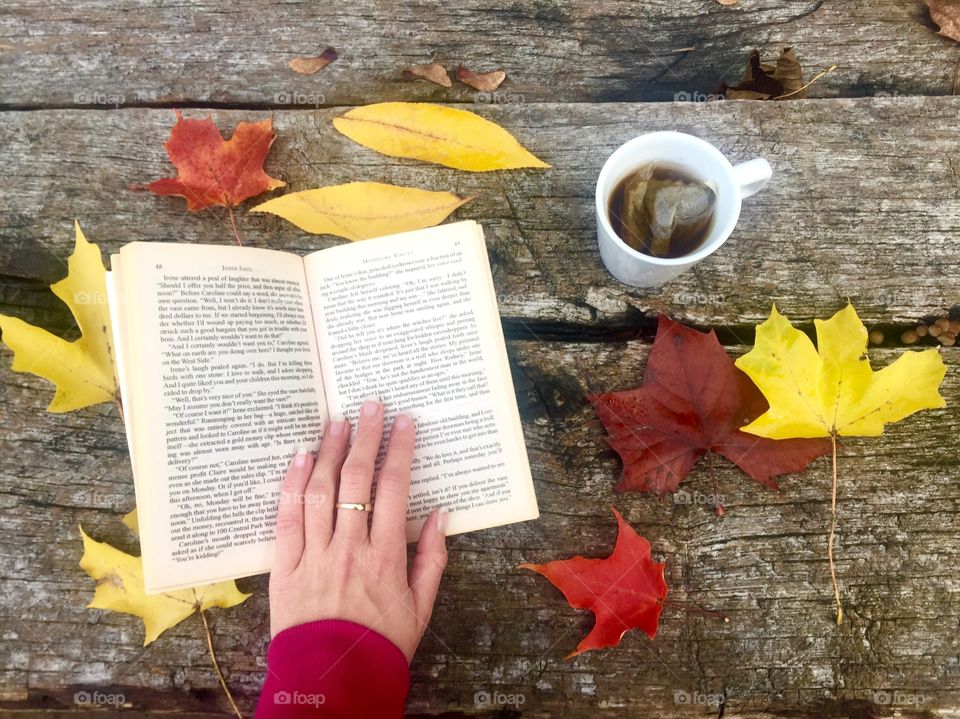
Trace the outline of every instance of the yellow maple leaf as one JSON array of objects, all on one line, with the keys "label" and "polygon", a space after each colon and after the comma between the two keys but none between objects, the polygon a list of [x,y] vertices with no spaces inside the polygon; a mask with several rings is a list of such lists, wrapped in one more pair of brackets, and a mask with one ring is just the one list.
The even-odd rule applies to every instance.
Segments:
[{"label": "yellow maple leaf", "polygon": [[550,167],[527,150],[507,131],[498,125],[471,112],[427,103],[386,102],[356,108],[333,120],[336,129],[356,142],[385,155],[422,160],[458,169],[479,172],[505,169]]},{"label": "yellow maple leaf", "polygon": [[272,199],[252,208],[250,212],[266,212],[280,216],[308,232],[316,234],[330,234],[352,240],[360,240],[433,226],[444,220],[449,214],[472,198],[465,198],[449,192],[438,192],[373,182],[354,182],[296,192]]},{"label": "yellow maple leaf", "polygon": [[887,423],[895,422],[923,409],[944,407],[946,403],[938,391],[946,370],[938,349],[904,353],[892,363],[875,373],[866,356],[868,333],[851,304],[827,320],[815,320],[817,346],[803,333],[793,327],[774,305],[768,319],[758,326],[754,348],[735,362],[759,388],[769,404],[769,410],[741,429],[745,432],[774,439],[830,437],[832,442],[832,476],[831,522],[828,540],[828,556],[837,612],[837,623],[842,624],[843,613],[833,556],[838,482],[837,436],[880,436]]},{"label": "yellow maple leaf", "polygon": [[234,581],[228,581],[154,595],[145,594],[141,559],[121,551],[106,543],[93,540],[79,527],[85,549],[79,564],[96,582],[95,594],[88,607],[127,613],[142,618],[145,630],[144,647],[152,642],[164,631],[176,625],[197,611],[217,607],[226,608],[240,604],[252,595],[239,592]]},{"label": "yellow maple leaf", "polygon": [[70,309],[81,332],[81,338],[71,342],[15,317],[0,315],[0,328],[3,342],[14,351],[13,371],[32,373],[56,384],[57,390],[48,408],[50,412],[67,412],[114,399],[116,388],[112,349],[111,322],[106,297],[105,270],[99,248],[86,240],[77,222],[74,253],[68,258],[68,276],[50,288]]},{"label": "yellow maple leaf", "polygon": [[123,516],[121,521],[126,526],[135,534],[139,535],[139,528],[138,511],[136,507]]},{"label": "yellow maple leaf", "polygon": [[945,401],[938,391],[946,370],[937,348],[905,353],[890,364],[875,373],[866,356],[868,333],[851,304],[827,320],[816,320],[817,347],[773,307],[769,318],[758,327],[754,348],[736,361],[736,365],[752,379],[768,401],[770,409],[742,429],[746,432],[774,439],[831,436],[880,436],[886,423],[896,422],[920,410],[945,406]]}]

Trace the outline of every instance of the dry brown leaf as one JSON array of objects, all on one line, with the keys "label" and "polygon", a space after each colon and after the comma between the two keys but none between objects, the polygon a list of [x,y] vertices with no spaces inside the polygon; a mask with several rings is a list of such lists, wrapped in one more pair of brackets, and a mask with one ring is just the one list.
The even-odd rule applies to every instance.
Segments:
[{"label": "dry brown leaf", "polygon": [[759,51],[754,50],[749,54],[748,66],[742,81],[736,86],[731,87],[723,83],[717,93],[728,99],[756,99],[760,100],[779,99],[789,95],[789,99],[798,99],[806,97],[806,90],[803,85],[802,70],[793,47],[783,48],[775,66],[761,63]]},{"label": "dry brown leaf", "polygon": [[490,92],[494,91],[502,84],[506,77],[505,71],[501,70],[496,70],[484,73],[476,73],[460,65],[456,72],[456,79],[461,82],[481,92]]},{"label": "dry brown leaf", "polygon": [[718,3],[724,6],[731,6],[737,3],[738,0],[717,0]]},{"label": "dry brown leaf", "polygon": [[939,27],[939,34],[954,40],[960,42],[960,0],[927,0],[927,5],[932,19]]},{"label": "dry brown leaf", "polygon": [[452,83],[446,70],[440,65],[436,63],[413,65],[406,69],[403,74],[407,80],[424,79],[444,87],[448,88],[452,87]]},{"label": "dry brown leaf", "polygon": [[290,60],[288,64],[291,69],[300,74],[309,75],[316,73],[337,59],[338,53],[331,47],[329,47],[318,56],[308,57],[300,57]]}]

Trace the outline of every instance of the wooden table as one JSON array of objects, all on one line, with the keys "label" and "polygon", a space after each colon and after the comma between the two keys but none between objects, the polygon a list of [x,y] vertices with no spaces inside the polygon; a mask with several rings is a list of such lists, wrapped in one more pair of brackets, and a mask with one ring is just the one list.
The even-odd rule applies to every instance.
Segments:
[{"label": "wooden table", "polygon": [[[727,515],[719,521],[707,507],[612,492],[620,467],[584,394],[638,385],[659,312],[717,332],[732,354],[745,352],[772,301],[806,329],[850,301],[887,340],[870,355],[879,366],[902,352],[900,334],[923,319],[960,312],[960,98],[951,97],[960,46],[937,35],[922,3],[910,1],[744,0],[729,8],[708,0],[502,3],[378,2],[293,4],[207,1],[188,4],[17,1],[0,9],[0,309],[60,333],[71,331],[72,318],[46,286],[64,275],[74,217],[107,254],[137,239],[231,243],[223,212],[185,213],[182,202],[128,191],[131,185],[171,174],[162,146],[179,107],[226,127],[273,113],[279,136],[266,167],[294,190],[363,178],[478,195],[455,216],[478,219],[485,228],[542,515],[539,521],[455,537],[432,625],[414,661],[409,712],[419,716],[620,717],[785,717],[957,716],[960,712],[960,497],[956,439],[960,432],[960,351],[945,348],[947,409],[925,412],[889,428],[884,438],[843,441],[837,558],[848,619],[835,627],[826,555],[830,478],[826,457],[769,492],[722,460],[715,466]],[[121,692],[133,707],[204,715],[228,712],[195,617],[143,650],[136,618],[86,608],[93,584],[77,565],[81,550],[76,525],[129,551],[134,546],[118,518],[134,504],[123,429],[111,404],[65,415],[46,414],[51,387],[37,378],[11,372],[6,348],[0,371],[0,503],[3,519],[0,583],[2,707],[24,713],[75,712],[75,691]],[[652,129],[683,129],[713,142],[736,161],[764,155],[776,169],[771,186],[747,202],[737,230],[724,250],[675,281],[654,290],[633,289],[614,282],[600,264],[593,227],[593,187],[602,160],[625,139]],[[652,543],[677,601],[721,610],[730,623],[674,609],[665,612],[655,641],[631,632],[618,648],[563,660],[593,622],[539,577],[516,568],[520,562],[608,554],[615,535],[612,504]],[[553,170],[472,174],[378,156],[334,132],[330,120],[347,106],[392,98],[458,103],[506,126]],[[240,582],[255,595],[242,607],[211,612],[216,647],[229,684],[249,714],[263,678],[267,628],[266,577]],[[751,47],[771,57],[784,45],[794,45],[809,76],[832,63],[840,66],[809,90],[817,99],[786,102],[658,102],[711,91],[720,80],[736,81]],[[434,59],[450,67],[505,68],[510,77],[493,103],[469,91],[401,81],[404,66]],[[271,217],[241,213],[240,222],[250,244],[304,252],[335,244]],[[313,77],[294,75],[285,64],[291,57],[318,53],[331,44],[341,59]],[[524,698],[499,712],[476,705],[475,694],[494,691]],[[711,493],[711,477],[701,464],[686,482],[690,492]],[[725,696],[725,713],[709,702]]]}]

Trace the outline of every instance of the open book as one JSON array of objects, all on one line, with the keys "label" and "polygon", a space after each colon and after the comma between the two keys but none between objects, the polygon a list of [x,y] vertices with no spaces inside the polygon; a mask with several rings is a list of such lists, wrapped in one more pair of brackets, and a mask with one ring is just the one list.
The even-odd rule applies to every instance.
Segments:
[{"label": "open book", "polygon": [[133,242],[113,256],[108,285],[119,376],[135,482],[146,592],[154,593],[270,571],[279,481],[298,447],[315,447],[328,417],[343,413],[355,425],[360,404],[371,395],[384,401],[387,418],[402,410],[416,419],[417,433],[407,524],[408,541],[415,540],[427,515],[437,506],[450,510],[448,533],[453,534],[536,518],[538,514],[482,230],[475,222],[469,221],[325,249],[306,256],[244,247]]}]

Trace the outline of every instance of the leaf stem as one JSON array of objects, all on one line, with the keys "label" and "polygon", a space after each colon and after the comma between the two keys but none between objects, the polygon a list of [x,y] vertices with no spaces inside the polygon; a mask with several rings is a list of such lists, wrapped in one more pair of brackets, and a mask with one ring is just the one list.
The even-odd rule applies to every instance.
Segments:
[{"label": "leaf stem", "polygon": [[238,245],[243,247],[243,244],[236,221],[234,212],[232,204],[227,203],[227,208],[233,231]]},{"label": "leaf stem", "polygon": [[218,664],[212,641],[212,635],[203,608],[198,605],[198,612],[201,618],[204,628],[208,647],[213,666],[221,685],[232,708],[238,719],[244,719],[236,704]]},{"label": "leaf stem", "polygon": [[808,82],[801,87],[791,92],[772,98],[774,100],[782,100],[802,92],[808,88],[824,76],[835,70],[838,66],[835,64],[815,75],[809,82]]},{"label": "leaf stem", "polygon": [[832,487],[831,510],[831,522],[828,543],[828,557],[837,611],[836,617],[838,626],[842,624],[843,612],[833,556],[833,551],[835,538],[837,491],[838,478],[837,469],[837,436],[835,428],[831,433],[832,453]]}]

